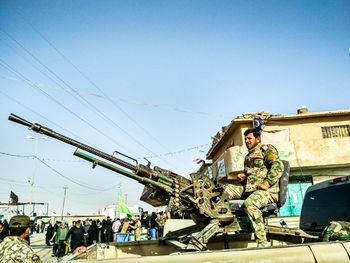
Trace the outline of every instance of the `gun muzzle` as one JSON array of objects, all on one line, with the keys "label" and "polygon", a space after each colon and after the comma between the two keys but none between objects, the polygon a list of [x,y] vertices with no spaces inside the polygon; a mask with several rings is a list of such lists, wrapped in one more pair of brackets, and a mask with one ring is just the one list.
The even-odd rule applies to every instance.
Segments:
[{"label": "gun muzzle", "polygon": [[11,121],[21,124],[25,126],[31,127],[32,125],[33,124],[27,121],[12,113],[11,113],[9,117],[7,118]]}]

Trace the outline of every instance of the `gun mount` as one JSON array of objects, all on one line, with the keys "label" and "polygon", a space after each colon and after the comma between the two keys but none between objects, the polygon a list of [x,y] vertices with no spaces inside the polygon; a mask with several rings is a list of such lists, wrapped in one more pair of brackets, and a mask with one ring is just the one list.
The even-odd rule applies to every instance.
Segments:
[{"label": "gun mount", "polygon": [[210,178],[200,173],[191,173],[189,179],[170,171],[156,166],[152,168],[150,162],[146,165],[138,164],[136,160],[136,165],[130,163],[58,133],[48,128],[37,123],[31,123],[11,113],[9,120],[28,127],[35,132],[46,135],[71,145],[109,161],[109,162],[101,160],[82,152],[77,149],[74,155],[93,163],[93,169],[97,166],[101,166],[135,180],[144,185],[145,187],[140,199],[154,206],[167,206],[174,210],[181,210],[190,212],[192,218],[197,224],[197,228],[189,228],[177,233],[171,233],[164,238],[176,238],[176,235],[186,235],[181,240],[186,243],[189,250],[205,250],[207,241],[216,234],[242,230],[241,226],[246,225],[237,218],[231,211],[229,201],[225,193],[221,192]]}]

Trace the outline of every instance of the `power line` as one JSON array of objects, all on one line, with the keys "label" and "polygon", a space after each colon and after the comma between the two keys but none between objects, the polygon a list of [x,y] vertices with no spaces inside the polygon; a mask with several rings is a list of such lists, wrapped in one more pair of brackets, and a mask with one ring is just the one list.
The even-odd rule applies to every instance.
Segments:
[{"label": "power line", "polygon": [[[63,104],[47,93],[35,85],[31,85],[34,89],[38,90],[47,97],[54,101],[57,104],[62,107],[80,120],[89,126],[93,129],[107,138],[125,150],[129,152],[124,146],[114,140],[114,139],[98,129],[83,118],[78,115]],[[2,63],[2,66],[7,69],[11,72],[20,77],[26,80],[29,80],[20,73],[14,69],[9,65],[1,59],[0,58],[0,63]]]},{"label": "power line", "polygon": [[[63,107],[82,121],[87,124],[92,128],[99,132],[100,133],[104,136],[111,140],[119,146],[126,150],[128,150],[126,148],[109,136],[96,128],[96,127],[92,125],[69,109],[57,100],[41,89],[37,86],[33,85],[38,89],[43,93],[44,93],[56,103]],[[71,88],[67,83],[63,81],[60,77],[45,65],[38,59],[28,50],[20,43],[14,38],[6,31],[2,28],[0,26],[0,30],[2,31],[8,36],[18,45],[24,50],[33,58],[38,62],[50,72],[63,82],[64,84],[70,88]],[[22,78],[28,81],[30,81],[25,77],[17,71],[16,71],[5,62],[2,59],[1,61],[13,70],[18,74],[22,75]],[[83,98],[83,100],[87,102],[86,103],[90,104],[87,100]],[[96,109],[95,105],[93,107]],[[81,95],[77,95],[80,96],[82,99]]]},{"label": "power line", "polygon": [[[82,77],[86,80],[93,86],[97,89],[107,98],[108,98],[104,91],[99,87],[84,73],[65,55],[50,41],[38,30],[34,26],[24,15],[9,2],[7,2],[12,9],[45,41],[62,57],[75,69],[80,73]],[[166,147],[154,136],[149,132],[125,111],[111,99],[108,99],[113,105],[138,127],[142,130],[151,138],[161,146],[166,149]],[[132,137],[129,133],[125,133],[131,138],[138,144],[153,154],[155,154],[151,151],[141,143]],[[124,130],[116,124],[123,132]],[[166,161],[162,159],[162,160],[166,162]]]},{"label": "power line", "polygon": [[[51,170],[55,172],[55,173],[69,181],[82,187],[85,188],[96,191],[107,191],[112,189],[112,187],[109,187],[104,189],[100,189],[93,187],[89,186],[88,184],[84,184],[74,180],[64,175],[48,164],[40,158],[36,157],[36,159]],[[13,157],[26,158],[34,158],[34,155],[25,155],[13,154],[2,152],[0,152],[0,154]],[[114,185],[113,187],[115,187]]]},{"label": "power line", "polygon": [[[82,91],[74,90],[74,92],[83,95],[91,96],[94,97],[107,100],[118,101],[129,104],[138,105],[155,108],[162,110],[179,112],[183,113],[187,113],[197,115],[202,115],[212,117],[223,118],[232,117],[232,115],[219,114],[207,112],[199,111],[195,111],[187,109],[176,107],[169,106],[165,105],[158,105],[150,103],[131,100],[123,98],[108,96],[101,95],[93,93],[84,92]],[[6,76],[0,75],[0,79],[1,78],[13,81],[22,82],[28,84],[35,84],[45,88],[60,90],[67,92],[73,92],[69,90],[62,87],[57,87],[41,83],[34,82],[34,83],[29,82]]]},{"label": "power line", "polygon": [[10,100],[11,100],[21,106],[25,108],[35,114],[39,116],[49,122],[72,135],[87,143],[88,143],[87,141],[79,136],[63,127],[62,126],[55,123],[50,120],[41,114],[33,110],[29,107],[20,102],[15,99],[11,97],[7,94],[0,90],[0,93],[6,97]]},{"label": "power line", "polygon": [[[91,107],[95,110],[102,119],[107,120],[120,130],[130,138],[137,144],[154,155],[156,154],[150,149],[140,142],[129,133],[107,116],[101,111],[92,104],[89,102],[79,94],[75,92],[75,93]],[[4,29],[0,27],[0,30],[3,32],[25,51],[41,65],[57,78],[64,84],[72,91],[76,91],[66,82],[54,72],[43,63],[27,49],[12,36],[5,30]],[[169,162],[163,159],[161,159],[165,162],[169,163]],[[106,134],[102,133],[103,135],[108,137]],[[118,142],[117,145],[119,145],[120,146]],[[126,114],[126,112],[123,113]],[[94,129],[96,129],[95,126]]]}]

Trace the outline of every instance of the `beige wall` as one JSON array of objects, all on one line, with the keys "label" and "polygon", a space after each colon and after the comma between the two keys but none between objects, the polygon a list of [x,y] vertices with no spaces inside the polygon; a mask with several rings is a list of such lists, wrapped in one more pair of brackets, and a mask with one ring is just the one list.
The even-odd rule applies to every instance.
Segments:
[{"label": "beige wall", "polygon": [[[350,125],[350,115],[348,116],[332,116],[315,118],[272,121],[268,123],[264,130],[267,131],[289,129],[290,133],[290,141],[286,142],[272,143],[279,150],[280,158],[289,161],[291,166],[291,175],[306,174],[315,176],[314,181],[328,180],[328,176],[337,176],[350,174],[350,137],[336,138],[329,138],[323,139],[322,134],[322,127],[343,125]],[[233,131],[222,144],[220,148],[215,154],[213,158],[213,171],[215,175],[216,162],[223,158],[223,154],[233,141],[235,146],[244,146],[243,134],[246,129],[251,127],[251,123],[237,123]]]}]

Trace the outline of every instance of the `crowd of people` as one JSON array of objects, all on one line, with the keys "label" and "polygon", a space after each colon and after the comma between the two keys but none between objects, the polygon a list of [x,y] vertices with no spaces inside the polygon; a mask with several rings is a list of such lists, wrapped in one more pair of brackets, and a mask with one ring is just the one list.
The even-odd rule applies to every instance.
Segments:
[{"label": "crowd of people", "polygon": [[[113,221],[110,217],[102,220],[95,220],[89,219],[72,221],[70,225],[65,221],[56,221],[54,225],[48,224],[46,231],[46,237],[45,244],[52,247],[52,256],[60,258],[67,254],[87,251],[87,247],[95,243],[103,243],[116,242],[118,234],[126,233],[134,235],[136,241],[143,240],[155,239],[163,237],[165,223],[169,218],[178,219],[182,219],[187,218],[185,213],[179,211],[171,212],[167,210],[164,212],[153,212],[149,215],[147,211],[142,213],[141,217],[136,215],[133,219],[127,218],[120,219],[116,217]],[[28,224],[28,229],[25,235],[21,233],[23,239],[27,240],[29,246],[29,234],[34,232],[41,233],[43,224],[33,224]],[[9,234],[10,226],[5,219],[2,223],[0,220],[0,244]],[[23,229],[27,227],[27,221],[25,221],[25,226]]]},{"label": "crowd of people", "polygon": [[107,219],[102,221],[98,220],[87,219],[83,221],[79,220],[73,221],[70,227],[66,221],[56,221],[53,227],[51,224],[48,225],[46,235],[46,245],[50,245],[50,243],[53,243],[53,247],[52,254],[54,256],[61,257],[70,252],[74,252],[78,248],[81,250],[95,243],[111,242],[113,241],[112,228],[112,220],[108,217]]}]

